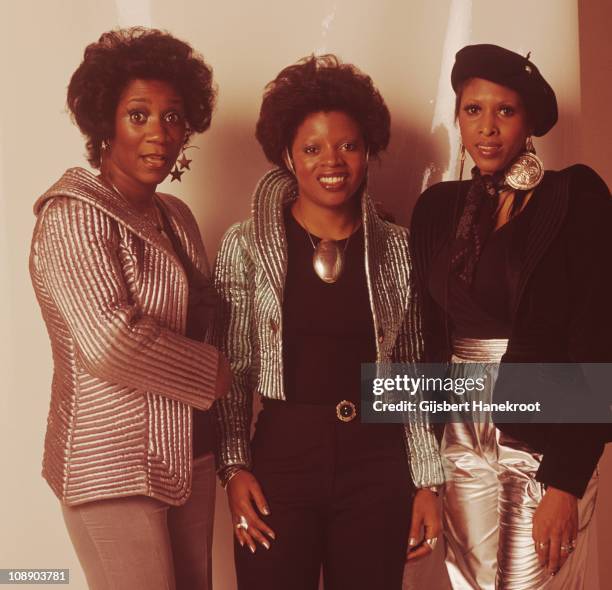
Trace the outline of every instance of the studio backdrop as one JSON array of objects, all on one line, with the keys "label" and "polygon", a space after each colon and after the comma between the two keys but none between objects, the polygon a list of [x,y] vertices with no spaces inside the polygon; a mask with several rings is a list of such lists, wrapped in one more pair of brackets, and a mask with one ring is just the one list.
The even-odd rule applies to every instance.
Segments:
[{"label": "studio backdrop", "polygon": [[[611,145],[612,53],[608,26],[612,19],[610,0],[435,0],[312,0],[306,3],[283,0],[241,1],[197,0],[55,0],[23,2],[0,0],[1,85],[0,100],[0,370],[0,568],[70,568],[72,588],[85,589],[84,579],[64,526],[58,503],[40,475],[44,431],[49,401],[52,363],[48,339],[27,273],[29,246],[34,220],[32,204],[68,166],[86,166],[84,142],[65,109],[66,89],[71,74],[81,61],[85,46],[109,28],[138,25],[162,28],[192,44],[213,67],[219,94],[211,129],[194,140],[191,169],[180,183],[165,183],[160,189],[181,196],[195,212],[211,261],[226,228],[249,215],[251,194],[259,177],[269,167],[253,135],[264,86],[285,66],[308,54],[332,52],[370,74],[384,97],[392,114],[392,139],[388,151],[371,167],[370,191],[400,223],[407,224],[419,193],[434,182],[457,178],[459,137],[453,118],[454,98],[449,79],[455,52],[465,44],[491,42],[531,56],[557,93],[560,109],[559,124],[544,138],[536,141],[536,147],[547,168],[557,169],[579,161],[591,165],[612,185]],[[612,465],[610,448],[601,463],[602,481],[597,511],[598,543],[591,548],[591,589],[612,588]],[[218,489],[214,554],[214,580],[216,590],[235,589],[230,523],[224,491]]]}]

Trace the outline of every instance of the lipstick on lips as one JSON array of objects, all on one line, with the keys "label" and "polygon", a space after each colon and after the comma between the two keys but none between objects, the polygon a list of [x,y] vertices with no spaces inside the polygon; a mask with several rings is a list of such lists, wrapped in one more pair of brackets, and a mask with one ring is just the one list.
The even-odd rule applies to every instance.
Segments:
[{"label": "lipstick on lips", "polygon": [[166,166],[167,161],[167,157],[163,154],[152,153],[141,156],[145,164],[149,169],[156,170],[160,169]]},{"label": "lipstick on lips", "polygon": [[475,145],[480,155],[485,158],[493,158],[498,156],[501,151],[502,147],[502,143],[488,142],[482,142]]},{"label": "lipstick on lips", "polygon": [[329,191],[342,190],[347,183],[348,179],[348,173],[331,173],[318,176],[317,179],[321,186],[325,189]]}]

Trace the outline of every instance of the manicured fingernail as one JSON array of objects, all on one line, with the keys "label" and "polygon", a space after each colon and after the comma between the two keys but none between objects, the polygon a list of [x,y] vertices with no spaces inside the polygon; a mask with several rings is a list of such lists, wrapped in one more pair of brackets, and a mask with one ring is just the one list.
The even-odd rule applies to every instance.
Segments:
[{"label": "manicured fingernail", "polygon": [[256,547],[253,545],[249,545],[249,547],[250,551],[254,554],[256,551]]},{"label": "manicured fingernail", "polygon": [[239,540],[239,543],[242,548],[244,546],[244,542],[241,540]]},{"label": "manicured fingernail", "polygon": [[408,545],[411,547],[415,546],[418,544],[418,540],[415,538],[409,538]]},{"label": "manicured fingernail", "polygon": [[265,505],[262,509],[262,513],[265,515],[269,515],[270,513],[269,508],[266,506]]},{"label": "manicured fingernail", "polygon": [[268,534],[268,536],[274,540],[276,539],[275,533],[271,531],[270,531],[266,533]]},{"label": "manicured fingernail", "polygon": [[266,541],[262,541],[262,545],[268,550],[270,549],[270,544]]}]

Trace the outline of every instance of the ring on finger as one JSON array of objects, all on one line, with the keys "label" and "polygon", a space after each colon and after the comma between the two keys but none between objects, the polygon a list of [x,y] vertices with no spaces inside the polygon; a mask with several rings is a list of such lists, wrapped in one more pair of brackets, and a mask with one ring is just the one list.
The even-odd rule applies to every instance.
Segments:
[{"label": "ring on finger", "polygon": [[535,547],[536,551],[539,551],[547,548],[549,544],[549,541],[536,541],[535,543]]},{"label": "ring on finger", "polygon": [[425,539],[425,544],[429,546],[432,552],[434,550],[438,541],[438,537],[431,537],[433,538],[429,538]]},{"label": "ring on finger", "polygon": [[573,539],[564,544],[561,545],[560,548],[561,551],[567,553],[571,553],[575,550],[576,546],[576,541],[577,540]]},{"label": "ring on finger", "polygon": [[242,514],[239,518],[239,521],[235,526],[236,529],[241,529],[245,531],[247,531],[249,527],[248,523],[246,519]]}]

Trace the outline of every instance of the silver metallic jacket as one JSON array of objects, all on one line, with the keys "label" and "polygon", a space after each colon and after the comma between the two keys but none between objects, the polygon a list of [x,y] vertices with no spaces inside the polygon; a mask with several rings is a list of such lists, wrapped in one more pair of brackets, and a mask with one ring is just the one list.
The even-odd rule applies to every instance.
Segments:
[{"label": "silver metallic jacket", "polygon": [[[287,266],[287,249],[283,219],[283,205],[298,194],[295,179],[283,170],[273,169],[262,178],[255,192],[252,209],[252,217],[231,227],[224,237],[214,268],[214,282],[222,302],[212,340],[228,358],[233,372],[233,383],[229,394],[215,404],[220,436],[218,465],[221,481],[225,484],[237,467],[251,468],[250,431],[252,415],[252,396],[254,392],[269,398],[283,400],[282,308],[284,283]],[[366,273],[376,336],[377,362],[409,362],[419,360],[422,348],[418,307],[411,285],[407,230],[381,220],[368,196],[364,195],[362,202],[362,219],[364,228]],[[412,476],[417,488],[441,484],[444,478],[436,439],[430,427],[419,422],[406,428],[406,439]]]},{"label": "silver metallic jacket", "polygon": [[[71,169],[35,203],[34,211],[38,218],[33,235],[30,259],[31,277],[51,341],[54,364],[52,390],[43,462],[43,475],[60,500],[69,505],[118,496],[147,495],[174,505],[184,503],[190,494],[192,453],[192,406],[205,410],[213,403],[219,353],[213,346],[184,338],[188,298],[188,280],[168,238],[132,208],[129,203],[87,171],[77,168]],[[202,272],[206,272],[206,258],[197,225],[188,207],[174,196],[158,194],[157,198],[188,255]]]}]

